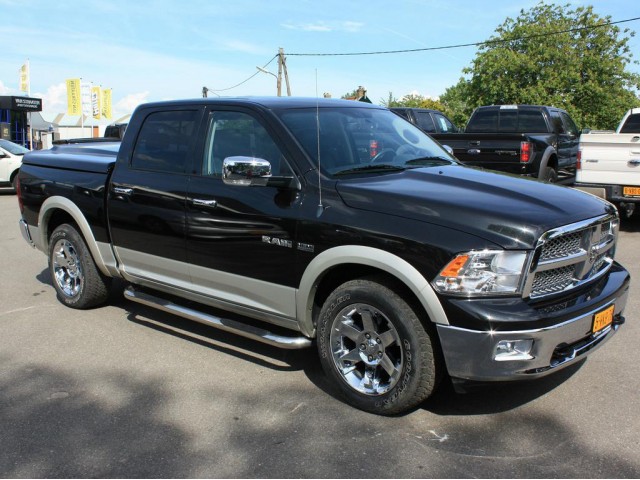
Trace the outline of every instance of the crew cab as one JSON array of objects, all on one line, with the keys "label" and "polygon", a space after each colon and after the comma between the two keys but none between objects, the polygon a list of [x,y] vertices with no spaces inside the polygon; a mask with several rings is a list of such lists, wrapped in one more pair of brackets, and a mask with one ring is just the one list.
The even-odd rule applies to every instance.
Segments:
[{"label": "crew cab", "polygon": [[467,124],[463,133],[443,134],[438,132],[430,135],[435,139],[452,148],[456,158],[468,165],[532,177],[552,183],[559,179],[571,181],[575,174],[580,133],[575,123],[566,111],[554,107],[526,105],[493,105],[479,107],[474,111]]},{"label": "crew cab", "polygon": [[575,187],[607,199],[618,206],[620,210],[629,216],[634,212],[636,205],[640,203],[640,108],[635,108],[628,111],[622,119],[615,132],[599,133],[586,133],[581,136],[579,147],[579,158],[577,170]]},{"label": "crew cab", "polygon": [[127,299],[281,348],[316,347],[324,370],[348,403],[376,414],[398,414],[421,404],[447,375],[459,386],[463,382],[532,379],[558,371],[602,347],[622,326],[630,281],[628,272],[614,260],[619,221],[615,207],[600,198],[569,188],[465,167],[422,131],[386,109],[355,101],[291,98],[224,98],[152,103],[137,107],[121,143],[63,145],[26,155],[17,182],[21,230],[26,241],[46,254],[55,291],[62,304],[79,309],[96,307],[107,301],[112,278],[124,280]]},{"label": "crew cab", "polygon": [[25,153],[29,152],[29,150],[19,145],[5,139],[0,139],[0,191],[4,189],[11,189],[15,190],[15,184],[18,172],[22,162],[22,159]]}]

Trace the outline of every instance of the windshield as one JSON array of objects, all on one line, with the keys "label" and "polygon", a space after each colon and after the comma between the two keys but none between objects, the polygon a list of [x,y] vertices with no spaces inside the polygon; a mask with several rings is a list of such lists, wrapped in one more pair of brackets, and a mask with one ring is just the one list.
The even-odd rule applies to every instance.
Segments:
[{"label": "windshield", "polygon": [[[336,176],[357,173],[368,173],[391,172],[412,168],[447,165],[457,163],[440,145],[420,130],[399,116],[385,109],[335,107],[331,108],[284,110],[279,113],[280,117],[316,164],[320,152],[320,167],[322,172],[329,176]],[[318,132],[317,114],[319,118],[319,137]]]},{"label": "windshield", "polygon": [[29,150],[19,145],[9,141],[0,138],[0,147],[14,155],[23,155],[29,152]]}]

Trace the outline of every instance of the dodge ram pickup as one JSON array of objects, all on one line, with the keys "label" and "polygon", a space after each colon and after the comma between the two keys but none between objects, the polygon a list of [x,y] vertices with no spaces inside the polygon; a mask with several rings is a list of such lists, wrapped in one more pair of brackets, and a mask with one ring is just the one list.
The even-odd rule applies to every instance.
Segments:
[{"label": "dodge ram pickup", "polygon": [[623,324],[630,279],[627,271],[614,260],[619,222],[616,209],[606,201],[580,191],[523,178],[464,167],[420,129],[384,108],[358,102],[289,98],[204,99],[146,104],[137,108],[121,143],[63,145],[25,155],[17,186],[21,231],[26,241],[47,255],[51,279],[60,302],[72,308],[87,309],[107,302],[111,280],[124,281],[126,298],[271,345],[287,348],[316,347],[324,370],[348,404],[376,414],[396,414],[415,407],[427,399],[445,376],[459,382],[518,380],[544,376],[582,359],[606,343]]},{"label": "dodge ram pickup", "polygon": [[628,216],[633,215],[636,205],[640,203],[640,107],[628,111],[624,116],[615,132],[607,133],[588,133],[581,136],[579,147],[578,163],[575,187],[602,197],[617,205],[619,209]]},{"label": "dodge ram pickup", "polygon": [[432,138],[451,148],[458,159],[468,165],[532,177],[551,183],[556,183],[559,179],[572,181],[575,173],[580,132],[574,122],[566,111],[554,107],[525,105],[495,105],[479,107],[474,111],[467,124],[463,133],[431,133]]}]

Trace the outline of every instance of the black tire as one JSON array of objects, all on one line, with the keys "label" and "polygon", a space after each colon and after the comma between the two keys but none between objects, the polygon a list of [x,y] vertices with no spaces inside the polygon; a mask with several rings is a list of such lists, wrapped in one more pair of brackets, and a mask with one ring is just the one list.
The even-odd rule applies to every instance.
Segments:
[{"label": "black tire", "polygon": [[556,170],[552,167],[544,167],[544,168],[541,172],[539,178],[539,180],[549,183],[557,183],[558,179],[558,174]]},{"label": "black tire", "polygon": [[77,309],[88,309],[99,305],[105,302],[109,296],[111,278],[105,276],[98,269],[82,237],[74,226],[67,224],[63,224],[55,229],[49,240],[49,268],[53,284],[59,300],[66,306]]},{"label": "black tire", "polygon": [[393,290],[383,285],[376,279],[359,279],[345,283],[332,292],[321,309],[318,325],[317,342],[321,363],[326,374],[337,386],[348,403],[362,410],[383,415],[397,414],[415,407],[428,398],[436,388],[440,374],[438,356],[433,352],[437,345],[432,328],[425,328],[415,310]]}]

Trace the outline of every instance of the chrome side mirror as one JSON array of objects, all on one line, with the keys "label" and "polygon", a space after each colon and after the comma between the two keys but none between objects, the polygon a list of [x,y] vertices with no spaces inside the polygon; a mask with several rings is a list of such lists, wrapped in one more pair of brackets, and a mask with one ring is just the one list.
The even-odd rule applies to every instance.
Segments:
[{"label": "chrome side mirror", "polygon": [[454,156],[454,153],[453,148],[448,145],[442,145],[443,148],[452,156]]},{"label": "chrome side mirror", "polygon": [[258,158],[242,156],[233,156],[224,159],[222,177],[224,183],[228,185],[249,186],[266,186],[271,176],[271,165],[269,161]]}]

